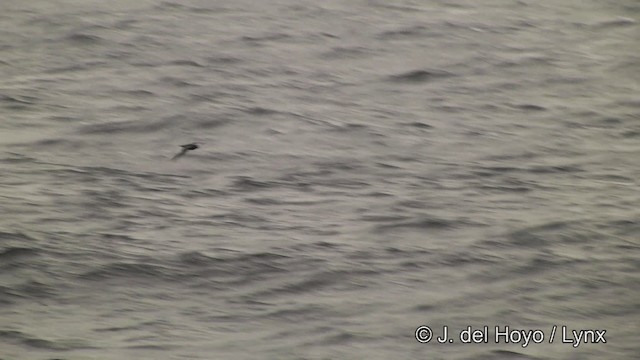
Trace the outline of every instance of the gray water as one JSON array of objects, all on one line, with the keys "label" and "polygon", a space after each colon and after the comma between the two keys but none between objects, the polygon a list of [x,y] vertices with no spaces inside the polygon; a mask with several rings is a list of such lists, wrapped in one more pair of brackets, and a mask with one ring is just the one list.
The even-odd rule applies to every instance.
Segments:
[{"label": "gray water", "polygon": [[[0,359],[638,359],[640,324],[640,190],[640,5],[636,0],[348,1],[123,1],[0,1]],[[495,327],[543,333],[543,343],[495,342]],[[573,346],[571,330],[607,330],[603,338]],[[464,344],[458,336],[466,328],[489,330],[487,343]],[[416,328],[425,325],[435,332],[431,343],[415,340]],[[175,162],[169,159],[190,141],[201,145]],[[439,345],[435,339],[447,325],[453,342]],[[554,325],[559,333],[549,343]]]}]

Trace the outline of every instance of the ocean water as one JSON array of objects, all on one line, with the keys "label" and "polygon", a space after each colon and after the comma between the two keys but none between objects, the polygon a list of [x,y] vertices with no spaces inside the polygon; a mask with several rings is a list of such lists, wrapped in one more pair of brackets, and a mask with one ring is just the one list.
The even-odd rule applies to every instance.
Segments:
[{"label": "ocean water", "polygon": [[[0,338],[0,359],[637,359],[640,352],[640,186],[640,4],[636,0],[346,1],[125,1],[0,1]],[[172,162],[180,145],[197,141],[201,147]],[[426,344],[415,339],[427,333],[432,328],[433,338]],[[451,341],[436,342],[446,325]],[[482,332],[471,342],[471,331]]]}]

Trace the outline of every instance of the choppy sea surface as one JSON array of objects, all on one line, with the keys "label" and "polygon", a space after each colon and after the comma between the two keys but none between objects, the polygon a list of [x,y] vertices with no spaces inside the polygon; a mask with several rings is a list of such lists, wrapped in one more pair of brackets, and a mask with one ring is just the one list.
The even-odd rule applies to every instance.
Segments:
[{"label": "choppy sea surface", "polygon": [[[159,1],[0,1],[0,359],[638,359],[640,326],[640,4],[636,0],[346,1]],[[495,327],[536,333],[535,341],[495,341]],[[489,333],[477,343],[465,344],[460,336],[467,327]],[[418,327],[429,326],[435,337],[427,344],[415,340]],[[196,141],[201,147],[172,162],[180,145]],[[592,335],[578,344],[571,330],[590,330]],[[452,342],[436,343],[446,325]]]}]

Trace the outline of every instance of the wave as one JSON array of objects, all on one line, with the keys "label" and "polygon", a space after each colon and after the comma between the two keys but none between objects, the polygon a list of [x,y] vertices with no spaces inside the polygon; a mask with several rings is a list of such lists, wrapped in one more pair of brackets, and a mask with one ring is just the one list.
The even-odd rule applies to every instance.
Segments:
[{"label": "wave", "polygon": [[422,129],[432,129],[433,127],[433,126],[423,122],[419,122],[415,121],[417,122],[413,122],[403,123],[402,125],[415,128]]},{"label": "wave", "polygon": [[13,240],[18,241],[16,242],[24,243],[25,241],[30,242],[36,241],[36,239],[32,237],[21,232],[12,232],[0,231],[0,241]]},{"label": "wave", "polygon": [[173,118],[162,119],[164,120],[150,121],[133,120],[125,121],[114,121],[88,125],[83,126],[76,131],[80,134],[91,135],[103,135],[125,133],[141,133],[146,134],[153,131],[158,131],[168,129],[178,125],[175,122]]},{"label": "wave", "polygon": [[375,231],[384,232],[399,230],[408,230],[412,229],[414,230],[437,229],[448,229],[458,225],[462,222],[453,220],[449,220],[433,217],[424,217],[401,221],[378,225],[375,227]]},{"label": "wave", "polygon": [[0,330],[0,339],[11,341],[16,341],[28,347],[38,349],[62,351],[68,351],[78,349],[83,349],[94,348],[87,345],[84,341],[76,340],[62,340],[54,341],[41,338],[20,331],[8,330]]},{"label": "wave", "polygon": [[481,352],[475,355],[468,357],[469,360],[473,359],[474,360],[541,360],[547,358],[542,358],[517,352],[505,350],[492,350],[488,351]]},{"label": "wave", "polygon": [[241,39],[244,42],[255,44],[259,44],[265,42],[274,41],[278,41],[292,37],[288,34],[282,33],[272,33],[270,34],[259,35],[253,36],[242,36]]},{"label": "wave", "polygon": [[114,262],[99,267],[99,268],[91,270],[80,275],[79,278],[86,280],[103,280],[115,278],[126,278],[128,279],[137,278],[175,279],[177,274],[172,272],[171,269],[160,265],[156,265],[142,262],[134,262],[130,263],[124,262]]},{"label": "wave", "polygon": [[104,42],[104,39],[99,36],[90,34],[82,33],[72,33],[63,38],[67,41],[80,45],[93,45],[98,44]]},{"label": "wave", "polygon": [[19,247],[11,247],[0,251],[0,260],[7,261],[19,258],[33,256],[38,254],[38,250],[33,248]]},{"label": "wave", "polygon": [[168,64],[171,65],[189,67],[194,67],[201,68],[206,66],[204,65],[203,65],[193,60],[182,59],[178,59],[178,60],[169,61]]},{"label": "wave", "polygon": [[327,59],[335,59],[339,60],[348,59],[361,58],[370,55],[374,52],[372,50],[364,47],[357,47],[359,46],[351,47],[347,47],[340,46],[332,48],[332,49],[321,54],[320,57]]},{"label": "wave", "polygon": [[377,37],[381,39],[398,39],[420,37],[426,35],[428,28],[424,26],[413,26],[397,29],[389,30],[379,33]]},{"label": "wave", "polygon": [[118,261],[104,264],[78,275],[80,279],[88,281],[123,280],[141,279],[149,283],[153,281],[164,281],[185,283],[189,281],[200,282],[204,280],[209,281],[239,281],[243,282],[257,280],[256,275],[278,272],[285,272],[290,265],[301,261],[287,256],[271,252],[249,253],[236,254],[229,256],[214,256],[196,251],[179,253],[176,257],[168,259],[161,259],[143,258],[137,261],[127,262]]},{"label": "wave", "polygon": [[422,83],[445,78],[451,77],[455,74],[445,71],[437,70],[415,70],[406,72],[392,75],[388,76],[388,79],[393,82],[410,83]]},{"label": "wave", "polygon": [[236,176],[231,186],[238,191],[254,191],[259,190],[276,187],[278,186],[278,183],[271,181],[272,182],[266,181],[260,181],[248,176]]}]

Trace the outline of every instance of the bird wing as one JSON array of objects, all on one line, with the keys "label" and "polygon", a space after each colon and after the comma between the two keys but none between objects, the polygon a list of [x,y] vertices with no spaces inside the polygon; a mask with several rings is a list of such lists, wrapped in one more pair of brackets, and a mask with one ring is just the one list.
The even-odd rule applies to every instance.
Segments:
[{"label": "bird wing", "polygon": [[187,151],[187,149],[185,148],[183,148],[182,151],[175,155],[171,160],[175,160],[184,155]]}]

